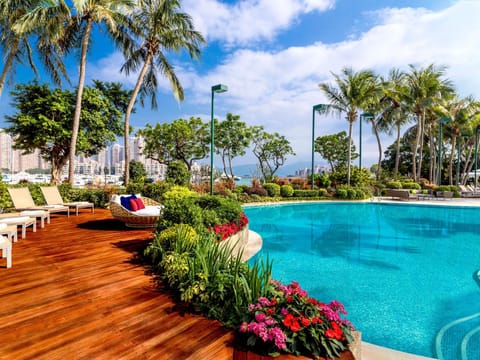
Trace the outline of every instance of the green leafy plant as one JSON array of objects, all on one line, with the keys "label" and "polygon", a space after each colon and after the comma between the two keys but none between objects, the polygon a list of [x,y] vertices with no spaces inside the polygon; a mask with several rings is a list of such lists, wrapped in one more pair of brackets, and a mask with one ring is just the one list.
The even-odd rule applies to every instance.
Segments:
[{"label": "green leafy plant", "polygon": [[300,288],[299,283],[293,282],[287,286],[277,281],[273,281],[267,296],[259,298],[248,306],[248,319],[241,324],[239,328],[241,339],[248,346],[261,353],[275,356],[281,352],[307,356],[322,357],[333,359],[340,356],[341,352],[345,351],[352,340],[353,325],[347,320],[342,317],[347,314],[342,304],[336,301],[326,304],[320,302],[314,298],[309,297],[307,292]]},{"label": "green leafy plant", "polygon": [[267,183],[263,185],[264,188],[267,192],[269,197],[276,197],[280,195],[280,185],[279,185],[275,183]]},{"label": "green leafy plant", "polygon": [[280,189],[280,195],[283,197],[292,197],[294,193],[294,190],[292,186],[287,184],[286,185],[282,185]]}]

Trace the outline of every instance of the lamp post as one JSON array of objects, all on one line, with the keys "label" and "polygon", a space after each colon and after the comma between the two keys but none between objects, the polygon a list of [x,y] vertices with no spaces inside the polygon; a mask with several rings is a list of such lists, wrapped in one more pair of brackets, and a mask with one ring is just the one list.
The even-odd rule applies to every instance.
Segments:
[{"label": "lamp post", "polygon": [[459,136],[457,150],[457,163],[456,182],[456,183],[457,188],[460,182],[460,157],[461,145],[462,139],[470,136],[467,134],[461,134],[461,136]]},{"label": "lamp post", "polygon": [[327,105],[323,104],[317,104],[312,107],[312,143],[311,164],[311,188],[313,191],[314,187],[314,151],[315,131],[315,113],[326,109]]},{"label": "lamp post", "polygon": [[210,195],[213,195],[213,180],[214,148],[214,94],[217,93],[222,93],[227,91],[228,87],[222,84],[218,84],[211,87],[211,135],[210,158]]},{"label": "lamp post", "polygon": [[441,179],[442,159],[442,124],[451,121],[451,119],[447,117],[443,117],[443,118],[438,119],[439,125],[439,139],[438,158],[438,168],[437,185],[441,186]]},{"label": "lamp post", "polygon": [[370,119],[374,118],[374,114],[370,113],[364,113],[360,115],[360,119],[359,136],[359,169],[363,168],[362,167],[362,120],[365,119]]}]

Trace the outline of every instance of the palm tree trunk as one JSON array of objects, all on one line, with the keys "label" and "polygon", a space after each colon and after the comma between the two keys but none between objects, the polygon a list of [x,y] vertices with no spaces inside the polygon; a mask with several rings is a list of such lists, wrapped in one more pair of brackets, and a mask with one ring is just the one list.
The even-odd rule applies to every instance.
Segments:
[{"label": "palm tree trunk", "polygon": [[382,150],[381,141],[379,136],[378,129],[374,120],[373,118],[371,121],[373,130],[376,137],[379,155],[378,153],[378,162],[376,178],[377,180],[380,178],[381,172],[381,166],[382,154]]},{"label": "palm tree trunk", "polygon": [[418,181],[417,172],[417,154],[420,140],[421,130],[421,121],[420,117],[417,112],[416,116],[417,118],[417,131],[415,140],[414,147],[412,150],[412,170],[413,176],[415,181]]},{"label": "palm tree trunk", "polygon": [[397,129],[396,148],[395,166],[394,171],[394,176],[397,177],[399,168],[400,154],[400,149],[401,131],[401,127],[399,123],[397,123]]},{"label": "palm tree trunk", "polygon": [[10,50],[0,77],[0,97],[1,97],[6,79],[7,75],[10,70],[11,69],[16,52],[11,49]]},{"label": "palm tree trunk", "polygon": [[86,25],[85,32],[82,39],[81,52],[81,56],[79,70],[79,79],[77,91],[76,102],[76,106],[73,120],[71,141],[70,145],[69,160],[69,165],[68,180],[72,185],[74,182],[75,159],[76,149],[76,143],[77,141],[79,128],[81,111],[82,99],[84,87],[86,68],[86,58],[88,47],[89,39],[91,31],[92,25],[92,20],[89,18]]},{"label": "palm tree trunk", "polygon": [[456,149],[456,143],[457,137],[455,136],[453,136],[452,141],[452,150],[450,155],[449,166],[449,185],[453,185],[453,161]]},{"label": "palm tree trunk", "polygon": [[425,113],[424,111],[421,117],[421,124],[422,122],[421,128],[420,141],[419,146],[420,144],[419,155],[419,161],[417,169],[417,175],[416,180],[420,179],[421,175],[423,158],[424,139],[425,137]]},{"label": "palm tree trunk", "polygon": [[435,171],[436,167],[436,163],[437,159],[435,151],[436,148],[434,144],[434,138],[432,125],[430,123],[429,134],[429,147],[430,147],[429,151],[430,155],[429,170],[429,178],[432,182],[437,183],[437,178],[436,180],[437,172]]},{"label": "palm tree trunk", "polygon": [[348,148],[347,167],[347,185],[350,186],[351,168],[351,151],[352,137],[353,121],[349,119],[349,141]]},{"label": "palm tree trunk", "polygon": [[132,111],[145,76],[150,66],[152,59],[151,53],[149,53],[146,59],[141,71],[139,75],[134,89],[128,105],[126,111],[124,121],[124,145],[125,157],[124,182],[124,186],[127,186],[129,182],[129,164],[130,160],[129,145],[129,122],[130,116]]}]

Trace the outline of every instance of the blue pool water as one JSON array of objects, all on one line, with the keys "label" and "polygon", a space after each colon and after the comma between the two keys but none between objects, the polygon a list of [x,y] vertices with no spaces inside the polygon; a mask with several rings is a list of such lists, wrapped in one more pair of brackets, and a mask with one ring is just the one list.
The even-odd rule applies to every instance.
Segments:
[{"label": "blue pool water", "polygon": [[[471,275],[480,268],[480,208],[371,203],[311,203],[252,207],[244,207],[250,222],[250,229],[259,233],[263,239],[263,250],[255,257],[269,257],[273,262],[273,277],[284,282],[295,280],[314,297],[325,302],[336,299],[343,303],[349,313],[348,317],[362,333],[362,339],[375,344],[425,356],[435,356],[435,337],[441,328],[455,320],[480,312],[480,288]],[[470,359],[480,359],[480,340],[477,335],[476,343],[468,348]],[[455,341],[456,332],[452,326],[453,337],[443,342]]]}]

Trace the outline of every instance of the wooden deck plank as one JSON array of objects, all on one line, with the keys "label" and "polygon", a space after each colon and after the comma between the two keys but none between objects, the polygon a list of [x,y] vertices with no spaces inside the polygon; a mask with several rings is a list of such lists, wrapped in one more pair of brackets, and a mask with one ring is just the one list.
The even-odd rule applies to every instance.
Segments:
[{"label": "wooden deck plank", "polygon": [[232,359],[233,351],[231,346],[232,334],[215,321],[191,314],[181,314],[175,311],[176,307],[169,296],[157,289],[153,280],[135,260],[137,252],[152,238],[152,230],[129,229],[112,218],[108,210],[97,209],[95,213],[85,212],[69,218],[61,215],[53,216],[50,224],[34,233],[27,232],[27,239],[21,239],[13,245],[13,267],[6,270],[4,260],[0,258],[0,359],[186,359]]}]

